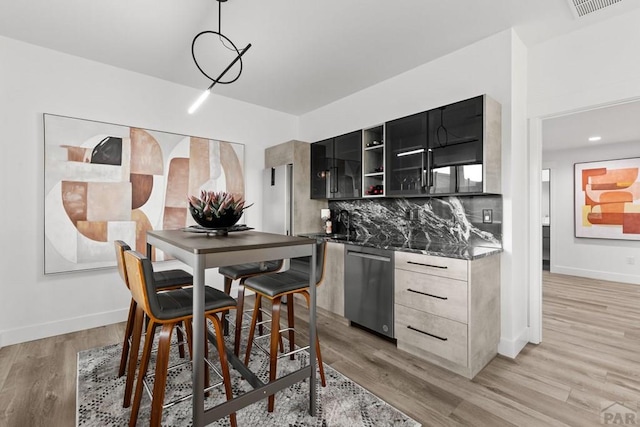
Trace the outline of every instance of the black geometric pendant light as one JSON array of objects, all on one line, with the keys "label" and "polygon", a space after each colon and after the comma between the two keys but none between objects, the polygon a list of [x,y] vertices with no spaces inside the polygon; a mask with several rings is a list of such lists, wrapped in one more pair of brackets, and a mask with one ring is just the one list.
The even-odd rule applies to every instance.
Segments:
[{"label": "black geometric pendant light", "polygon": [[[229,84],[235,82],[240,77],[243,68],[242,57],[249,49],[252,46],[250,42],[244,49],[239,50],[231,40],[221,32],[221,4],[228,0],[217,0],[219,4],[219,8],[218,31],[213,31],[209,30],[200,32],[193,38],[191,51],[193,59],[200,72],[212,82],[210,86],[204,91],[188,110],[188,114],[193,114],[206,99],[209,95],[213,86],[216,84]],[[232,50],[235,50],[236,56],[228,66],[219,74],[217,78],[213,78],[202,69],[197,60],[195,54],[195,46],[197,39],[206,34],[217,36],[225,46],[230,45]],[[222,80],[226,74],[239,60],[240,64],[238,73],[234,78],[226,80]]]}]

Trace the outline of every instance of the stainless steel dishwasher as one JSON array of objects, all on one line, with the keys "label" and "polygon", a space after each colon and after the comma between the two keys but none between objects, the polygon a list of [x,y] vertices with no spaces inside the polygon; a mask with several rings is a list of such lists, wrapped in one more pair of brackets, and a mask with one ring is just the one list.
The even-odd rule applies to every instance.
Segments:
[{"label": "stainless steel dishwasher", "polygon": [[393,251],[346,244],[345,249],[345,281],[344,285],[345,301],[345,317],[353,323],[367,328],[390,338],[394,338],[394,272]]}]

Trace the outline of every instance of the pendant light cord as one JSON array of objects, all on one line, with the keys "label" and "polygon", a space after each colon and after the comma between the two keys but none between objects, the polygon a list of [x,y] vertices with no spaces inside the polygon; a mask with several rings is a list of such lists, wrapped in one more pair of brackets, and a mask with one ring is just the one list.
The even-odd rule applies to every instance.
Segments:
[{"label": "pendant light cord", "polygon": [[222,35],[221,28],[221,8],[222,2],[218,1],[219,6],[218,25],[218,33],[220,34],[219,39],[222,45],[229,50],[234,51],[236,51],[236,49],[227,45],[224,38],[220,35]]}]

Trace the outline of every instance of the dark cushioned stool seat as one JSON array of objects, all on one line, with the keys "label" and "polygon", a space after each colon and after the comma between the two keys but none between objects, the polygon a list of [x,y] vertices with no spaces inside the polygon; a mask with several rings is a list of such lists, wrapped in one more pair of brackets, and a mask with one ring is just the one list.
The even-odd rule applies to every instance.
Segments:
[{"label": "dark cushioned stool seat", "polygon": [[179,269],[171,269],[173,270],[158,271],[154,271],[153,276],[156,289],[168,288],[173,287],[186,286],[193,285],[193,276],[189,273],[183,270]]},{"label": "dark cushioned stool seat", "polygon": [[282,260],[275,261],[269,261],[261,263],[259,262],[242,264],[222,267],[219,268],[219,273],[234,280],[236,280],[245,277],[263,273],[273,272],[281,268],[282,264]]},{"label": "dark cushioned stool seat", "polygon": [[[184,288],[158,293],[158,297],[159,309],[156,313],[156,317],[163,320],[182,317],[191,315],[192,311],[193,297],[193,288]],[[217,289],[205,285],[205,311],[210,311],[225,307],[236,305],[236,300],[227,294]]]},{"label": "dark cushioned stool seat", "polygon": [[[193,288],[182,288],[155,293],[151,289],[158,289],[152,264],[148,259],[139,254],[141,261],[145,276],[153,279],[152,283],[145,282],[145,285],[149,287],[148,292],[149,297],[148,301],[150,308],[156,317],[161,320],[168,320],[192,315],[193,295]],[[236,300],[226,293],[211,287],[205,285],[205,312],[228,306],[236,307]]]},{"label": "dark cushioned stool seat", "polygon": [[308,273],[292,270],[291,270],[273,275],[268,275],[258,276],[246,279],[245,286],[268,296],[273,297],[279,294],[285,293],[309,287],[309,277]]},{"label": "dark cushioned stool seat", "polygon": [[[238,287],[238,301],[237,308],[241,316],[239,325],[242,325],[242,321],[244,290],[244,280],[249,277],[265,274],[273,273],[279,270],[283,264],[283,260],[272,260],[272,261],[248,263],[221,267],[218,269],[219,273],[224,276],[224,291],[231,294],[232,281],[240,279]],[[236,335],[235,354],[238,355],[239,348],[240,332],[241,327],[236,328]],[[228,336],[228,320],[226,314],[223,317],[224,331]],[[262,331],[262,325],[259,330]]]}]

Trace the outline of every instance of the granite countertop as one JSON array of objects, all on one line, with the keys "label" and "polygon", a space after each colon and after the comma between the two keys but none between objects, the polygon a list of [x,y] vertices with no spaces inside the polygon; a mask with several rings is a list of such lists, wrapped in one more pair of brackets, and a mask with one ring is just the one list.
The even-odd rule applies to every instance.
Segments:
[{"label": "granite countertop", "polygon": [[423,241],[397,240],[384,240],[373,237],[367,238],[349,238],[348,236],[339,234],[307,233],[298,236],[313,238],[322,238],[329,241],[360,246],[423,254],[428,255],[468,260],[473,260],[501,253],[504,249],[495,247],[465,245]]}]

